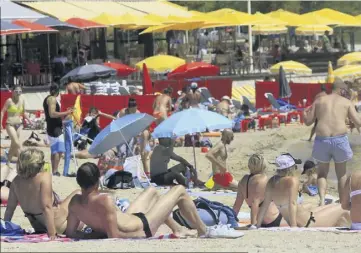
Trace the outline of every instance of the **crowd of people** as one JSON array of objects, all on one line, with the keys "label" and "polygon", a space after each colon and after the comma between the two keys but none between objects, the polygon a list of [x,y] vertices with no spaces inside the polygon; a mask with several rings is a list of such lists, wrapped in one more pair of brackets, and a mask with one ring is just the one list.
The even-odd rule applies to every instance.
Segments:
[{"label": "crowd of people", "polygon": [[[82,164],[74,175],[69,174],[64,176],[74,176],[80,188],[72,193],[63,200],[53,191],[52,176],[61,176],[58,170],[59,162],[65,151],[62,121],[73,113],[74,107],[61,112],[58,98],[59,86],[54,84],[50,88],[50,94],[45,99],[43,105],[47,125],[46,132],[49,142],[46,146],[51,149],[51,173],[44,170],[45,156],[43,152],[35,148],[23,149],[19,137],[25,106],[20,87],[15,87],[12,97],[7,100],[1,112],[1,120],[6,110],[8,114],[6,129],[11,141],[7,157],[7,165],[1,165],[1,200],[7,200],[4,221],[11,221],[18,203],[36,232],[47,233],[52,240],[61,233],[71,238],[146,238],[154,236],[162,224],[166,224],[179,237],[237,238],[244,234],[226,225],[206,226],[199,215],[195,205],[185,189],[190,178],[196,187],[203,187],[204,183],[198,177],[197,172],[191,163],[174,152],[175,143],[182,141],[169,138],[152,139],[150,127],[143,131],[126,145],[117,147],[99,156],[90,155],[86,149],[77,153],[78,158],[97,158],[101,161],[98,165],[88,162]],[[348,140],[348,122],[352,122],[356,128],[361,126],[361,119],[352,101],[344,96],[348,87],[342,80],[335,78],[332,94],[322,93],[316,97],[312,105],[303,111],[306,126],[314,125],[315,140],[312,155],[314,161],[306,161],[302,173],[308,177],[304,184],[300,183],[298,166],[303,162],[287,153],[279,155],[275,161],[276,174],[268,179],[266,161],[262,155],[254,154],[249,158],[248,167],[250,172],[239,181],[227,170],[228,148],[234,138],[232,129],[224,129],[221,133],[220,141],[207,152],[206,157],[211,163],[213,179],[216,187],[234,190],[237,194],[233,208],[234,213],[239,212],[244,202],[251,208],[250,228],[287,226],[294,227],[324,227],[347,226],[351,222],[351,229],[361,229],[361,171],[355,171],[347,176],[346,163],[354,156]],[[153,186],[144,190],[125,212],[119,209],[111,196],[100,192],[102,177],[109,167],[104,156],[111,156],[124,159],[138,154],[141,156],[145,173],[156,185],[171,186],[168,192],[162,196]],[[176,111],[200,107],[201,95],[195,82],[190,87],[182,90],[178,99],[173,107],[172,91],[169,87],[160,95],[156,97],[153,105],[155,124],[158,125]],[[95,108],[91,108],[83,124],[90,129],[90,143],[100,131],[99,117],[105,117],[114,120],[129,114],[139,113],[136,99],[130,98],[127,107],[110,115],[102,112]],[[327,176],[331,159],[335,161],[335,169],[338,181],[339,203],[326,204]],[[190,230],[177,223],[170,215],[175,206],[178,206],[182,215],[194,225],[194,230]],[[216,108],[216,112],[229,118],[231,100],[224,96]],[[319,194],[320,200],[318,208],[304,202],[301,192],[311,195]],[[180,163],[169,168],[170,159]],[[247,116],[251,117],[246,107],[242,107]],[[13,162],[17,157],[15,169]]]}]

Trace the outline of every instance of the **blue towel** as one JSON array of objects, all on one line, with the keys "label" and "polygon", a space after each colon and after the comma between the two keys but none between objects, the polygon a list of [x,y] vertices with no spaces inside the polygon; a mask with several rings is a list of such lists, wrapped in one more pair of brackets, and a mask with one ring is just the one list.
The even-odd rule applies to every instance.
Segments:
[{"label": "blue towel", "polygon": [[281,99],[277,99],[277,101],[281,107],[280,109],[282,110],[282,108],[284,109],[289,109],[287,110],[295,109],[293,110],[297,109],[297,107],[288,103],[285,101]]},{"label": "blue towel", "polygon": [[310,197],[311,196],[314,196],[318,194],[318,187],[315,185],[308,185],[307,188],[309,192]]},{"label": "blue towel", "polygon": [[1,236],[20,236],[25,234],[23,229],[18,225],[8,221],[3,221],[1,218],[0,235]]}]

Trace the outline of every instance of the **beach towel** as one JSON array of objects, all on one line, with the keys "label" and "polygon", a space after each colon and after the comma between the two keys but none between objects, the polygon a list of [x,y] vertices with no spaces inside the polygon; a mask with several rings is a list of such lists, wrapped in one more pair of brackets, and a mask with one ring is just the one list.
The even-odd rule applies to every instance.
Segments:
[{"label": "beach towel", "polygon": [[361,230],[350,230],[349,228],[339,227],[319,227],[307,228],[303,228],[295,227],[297,228],[285,227],[273,227],[269,228],[261,228],[258,230],[277,231],[296,232],[325,232],[344,233],[361,233]]},{"label": "beach towel", "polygon": [[68,238],[56,238],[55,240],[51,241],[48,236],[47,234],[31,234],[33,235],[12,236],[1,236],[0,239],[1,242],[14,243],[34,243],[55,242],[66,242],[87,241],[102,241],[107,240],[105,241],[126,240],[147,240],[168,239],[179,239],[179,237],[178,237],[173,234],[169,234],[159,235],[152,237],[148,238],[124,239],[117,238],[103,239],[93,239],[89,240],[83,239],[84,240],[79,240]]},{"label": "beach towel", "polygon": [[1,219],[0,222],[1,223],[0,228],[0,236],[20,236],[24,235],[24,230],[18,225],[14,223],[7,221],[5,221]]}]

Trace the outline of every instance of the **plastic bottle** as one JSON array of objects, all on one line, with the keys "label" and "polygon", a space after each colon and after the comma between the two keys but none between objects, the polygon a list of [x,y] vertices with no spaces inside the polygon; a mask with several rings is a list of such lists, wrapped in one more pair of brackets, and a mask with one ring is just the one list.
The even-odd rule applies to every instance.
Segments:
[{"label": "plastic bottle", "polygon": [[143,188],[139,179],[136,175],[134,178],[133,176],[133,180],[135,188],[139,189]]},{"label": "plastic bottle", "polygon": [[190,170],[188,167],[185,174],[186,178],[186,183],[188,188],[190,188],[191,179],[191,175]]}]

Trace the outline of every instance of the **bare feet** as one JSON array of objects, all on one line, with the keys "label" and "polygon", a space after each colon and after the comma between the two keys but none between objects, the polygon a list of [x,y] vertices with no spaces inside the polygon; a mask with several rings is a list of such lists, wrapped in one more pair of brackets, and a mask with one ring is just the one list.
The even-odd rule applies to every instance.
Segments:
[{"label": "bare feet", "polygon": [[192,230],[182,226],[180,226],[180,228],[176,231],[173,232],[175,236],[179,237],[180,238],[195,238],[199,235],[198,234],[197,230]]}]

